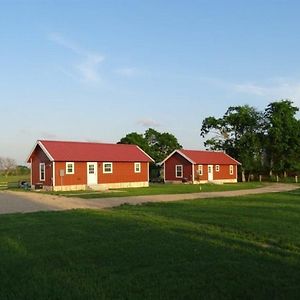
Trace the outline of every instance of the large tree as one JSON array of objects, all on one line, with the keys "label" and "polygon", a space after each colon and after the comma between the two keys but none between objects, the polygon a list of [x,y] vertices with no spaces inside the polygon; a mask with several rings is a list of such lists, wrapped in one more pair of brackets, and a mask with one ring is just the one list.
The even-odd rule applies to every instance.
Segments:
[{"label": "large tree", "polygon": [[144,135],[134,132],[128,134],[117,143],[126,144],[136,144],[153,158],[157,162],[161,161],[174,150],[182,148],[177,139],[174,135],[166,132],[162,133],[150,128],[145,131]]},{"label": "large tree", "polygon": [[263,117],[262,113],[254,108],[247,105],[235,106],[229,107],[225,114],[221,118],[209,117],[203,120],[201,131],[201,136],[204,137],[208,135],[211,136],[205,142],[206,147],[212,150],[222,150],[235,158],[242,163],[242,180],[245,181],[245,171],[250,176],[253,172],[261,167],[261,160],[263,148],[262,147],[263,133],[262,129]]},{"label": "large tree", "polygon": [[296,118],[296,114],[299,109],[293,105],[292,101],[286,100],[280,100],[282,101],[273,102],[268,105],[265,112],[266,145],[266,149],[269,165],[270,175],[274,172],[278,174],[283,173],[286,177],[287,171],[292,171],[299,170],[300,164],[300,122]]},{"label": "large tree", "polygon": [[16,169],[16,164],[15,160],[7,157],[6,158],[2,157],[0,157],[0,172],[1,170],[6,177],[12,172],[12,171]]}]

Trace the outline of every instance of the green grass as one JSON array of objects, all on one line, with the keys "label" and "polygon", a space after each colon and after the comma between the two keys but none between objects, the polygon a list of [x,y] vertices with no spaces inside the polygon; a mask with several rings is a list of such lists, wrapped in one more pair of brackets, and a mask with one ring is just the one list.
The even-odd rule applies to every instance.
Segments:
[{"label": "green grass", "polygon": [[12,175],[8,176],[0,175],[0,190],[3,189],[9,188],[13,188],[13,189],[18,187],[20,181],[25,181],[30,182],[30,175]]},{"label": "green grass", "polygon": [[124,205],[116,209],[103,211],[83,210],[4,215],[0,216],[0,299],[299,299],[300,287],[300,190],[290,193],[259,195],[236,198],[227,198],[161,203],[133,206]]},{"label": "green grass", "polygon": [[67,196],[68,197],[77,197],[89,199],[94,198],[121,197],[147,195],[172,194],[195,193],[200,192],[225,191],[232,190],[249,189],[261,187],[263,186],[263,183],[255,182],[246,183],[224,184],[203,184],[199,185],[191,184],[152,184],[148,187],[140,188],[131,188],[111,190],[103,192],[91,191],[78,191],[56,192],[52,192],[51,194]]}]

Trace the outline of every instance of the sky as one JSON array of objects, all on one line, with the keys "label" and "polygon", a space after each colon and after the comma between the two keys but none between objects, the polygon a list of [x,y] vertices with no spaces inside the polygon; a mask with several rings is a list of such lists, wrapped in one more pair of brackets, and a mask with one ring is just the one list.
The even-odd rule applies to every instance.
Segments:
[{"label": "sky", "polygon": [[248,104],[262,110],[271,102],[282,99],[291,99],[296,106],[300,106],[300,1],[276,0],[219,0],[179,1],[175,0],[79,1],[29,1],[0,0],[0,157],[10,157],[23,165],[37,139],[92,141],[116,143],[129,132],[142,133],[150,127],[162,132],[169,132],[175,135],[185,149],[203,149],[203,139],[199,136],[203,119],[209,116],[221,117],[229,106]]}]

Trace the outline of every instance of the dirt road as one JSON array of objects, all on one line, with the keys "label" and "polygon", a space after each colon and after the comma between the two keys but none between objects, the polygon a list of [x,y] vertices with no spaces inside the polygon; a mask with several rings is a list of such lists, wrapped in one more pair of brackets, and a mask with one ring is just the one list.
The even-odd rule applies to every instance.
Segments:
[{"label": "dirt road", "polygon": [[165,202],[182,200],[195,199],[238,196],[256,194],[279,192],[290,191],[299,188],[299,185],[274,183],[261,188],[245,190],[214,192],[205,192],[184,194],[139,196],[125,197],[119,197],[95,199],[90,200],[77,198],[70,198],[59,196],[47,195],[36,192],[20,192],[4,191],[0,192],[0,214],[15,213],[19,212],[23,213],[41,211],[49,211],[75,209],[81,208],[96,209],[101,209],[115,207],[125,203],[132,204],[139,204],[147,202]]}]

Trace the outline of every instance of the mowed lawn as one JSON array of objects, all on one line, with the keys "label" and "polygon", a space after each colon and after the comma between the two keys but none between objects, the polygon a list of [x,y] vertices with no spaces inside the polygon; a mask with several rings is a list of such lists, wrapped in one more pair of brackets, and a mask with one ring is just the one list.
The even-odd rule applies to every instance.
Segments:
[{"label": "mowed lawn", "polygon": [[125,205],[115,209],[102,211],[82,210],[5,215],[0,216],[0,299],[300,299],[300,191],[289,193],[260,195],[231,198],[185,201],[169,203],[156,203],[134,206]]},{"label": "mowed lawn", "polygon": [[259,188],[259,187],[263,187],[264,183],[258,182],[243,182],[245,183],[221,184],[203,184],[199,185],[195,184],[164,184],[160,183],[152,184],[148,187],[136,188],[131,188],[117,189],[105,191],[76,191],[54,192],[50,192],[50,194],[61,195],[68,197],[78,197],[88,199],[96,198],[119,197],[123,197],[145,195],[175,194],[194,193],[203,192],[224,191]]}]

